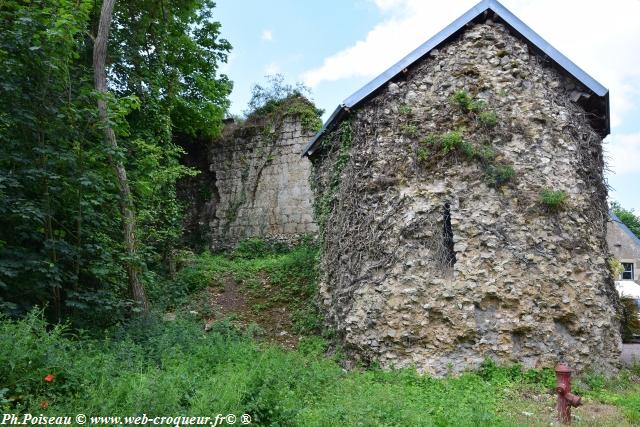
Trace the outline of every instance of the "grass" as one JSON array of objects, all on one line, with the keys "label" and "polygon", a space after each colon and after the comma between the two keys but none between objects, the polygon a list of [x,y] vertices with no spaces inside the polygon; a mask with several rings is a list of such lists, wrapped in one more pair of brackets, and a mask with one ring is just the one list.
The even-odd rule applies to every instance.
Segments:
[{"label": "grass", "polygon": [[[312,333],[317,324],[307,329],[294,350],[255,338],[252,327],[242,328],[228,318],[214,323],[206,333],[199,319],[177,304],[176,321],[164,321],[155,315],[106,330],[102,339],[63,327],[47,325],[38,310],[19,320],[0,319],[0,408],[3,413],[58,415],[82,413],[89,415],[208,416],[219,413],[250,414],[255,426],[491,426],[550,425],[554,420],[554,397],[548,392],[555,384],[552,370],[525,370],[520,365],[500,366],[488,359],[478,370],[439,379],[419,374],[412,368],[384,371],[374,366],[347,371],[342,368],[340,351],[324,338]],[[264,306],[285,304],[288,309],[312,307],[316,291],[316,251],[310,244],[289,250],[259,241],[248,241],[230,253],[192,256],[173,284],[180,289],[201,289],[207,286],[223,287],[225,278],[233,280],[261,299]],[[609,379],[595,374],[586,374],[576,379],[574,390],[584,398],[585,406],[573,411],[578,417],[574,425],[623,426],[640,423],[640,365]]]},{"label": "grass", "polygon": [[[75,336],[63,327],[48,328],[37,311],[19,321],[1,320],[0,325],[0,408],[6,413],[42,413],[48,416],[73,413],[124,416],[136,414],[204,416],[217,413],[251,414],[255,426],[326,426],[343,425],[384,426],[506,426],[529,425],[521,412],[534,414],[534,420],[554,420],[553,399],[547,394],[554,381],[551,370],[523,370],[518,364],[502,368],[489,360],[477,371],[440,379],[419,375],[412,369],[385,371],[374,368],[345,372],[335,359],[324,355],[328,343],[319,337],[306,338],[295,352],[260,343],[226,323],[219,323],[210,333],[204,333],[200,324],[184,318],[169,323],[151,319],[128,324],[109,331],[103,341]],[[594,375],[584,377],[577,388],[588,403],[603,402],[610,411],[609,420],[623,426],[640,421],[640,367],[609,380]],[[55,378],[50,383],[43,380],[49,373]],[[600,419],[596,425],[607,425],[607,419]],[[573,413],[586,415],[580,408]],[[530,396],[543,396],[542,400]]]},{"label": "grass", "polygon": [[566,204],[568,197],[567,193],[562,190],[554,190],[546,188],[540,194],[540,202],[551,211],[558,211],[562,209]]},{"label": "grass", "polygon": [[[291,316],[294,332],[302,334],[309,334],[320,331],[320,318],[315,304],[316,284],[316,265],[317,249],[309,244],[303,244],[291,250],[279,245],[269,245],[260,240],[249,240],[240,244],[235,250],[228,253],[214,254],[207,252],[192,256],[186,267],[181,270],[172,286],[180,290],[187,289],[194,291],[209,287],[224,288],[225,281],[230,280],[237,283],[257,313],[276,307],[286,310]],[[191,301],[201,298],[201,294],[197,294]]]}]

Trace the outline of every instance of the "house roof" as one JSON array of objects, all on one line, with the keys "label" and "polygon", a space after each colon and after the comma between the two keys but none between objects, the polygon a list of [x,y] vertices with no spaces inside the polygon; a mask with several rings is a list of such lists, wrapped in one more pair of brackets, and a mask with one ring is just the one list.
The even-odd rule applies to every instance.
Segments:
[{"label": "house roof", "polygon": [[610,210],[609,213],[609,217],[612,222],[617,223],[619,227],[634,243],[640,247],[640,240],[622,221],[616,216],[614,212]]},{"label": "house roof", "polygon": [[471,22],[479,21],[489,16],[487,12],[491,12],[510,28],[514,34],[534,48],[537,52],[550,58],[556,65],[582,84],[595,96],[585,97],[582,103],[586,110],[594,113],[597,118],[593,123],[603,137],[609,134],[610,130],[609,115],[609,93],[607,89],[547,42],[496,0],[482,0],[457,19],[398,62],[344,100],[334,111],[321,129],[308,144],[302,155],[312,155],[315,145],[322,135],[343,117],[351,109],[356,107],[376,93],[382,87],[432,50],[437,48],[457,35]]}]

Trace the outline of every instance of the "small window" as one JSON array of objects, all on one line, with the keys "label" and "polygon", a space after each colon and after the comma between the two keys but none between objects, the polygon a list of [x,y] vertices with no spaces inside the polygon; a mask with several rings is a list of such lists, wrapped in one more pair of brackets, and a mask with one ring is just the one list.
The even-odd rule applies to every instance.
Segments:
[{"label": "small window", "polygon": [[634,280],[634,264],[632,263],[627,263],[623,262],[622,265],[624,269],[622,273],[622,280]]}]

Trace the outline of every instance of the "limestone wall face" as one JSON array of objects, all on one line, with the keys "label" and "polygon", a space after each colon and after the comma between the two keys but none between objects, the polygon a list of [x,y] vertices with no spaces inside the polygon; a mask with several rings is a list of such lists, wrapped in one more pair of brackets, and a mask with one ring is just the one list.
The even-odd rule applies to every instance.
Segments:
[{"label": "limestone wall face", "polygon": [[274,127],[257,125],[228,126],[222,138],[212,144],[209,153],[209,170],[215,177],[207,212],[208,227],[210,234],[211,249],[218,250],[232,247],[240,241],[254,237],[290,242],[294,242],[305,234],[314,234],[318,229],[312,217],[312,194],[308,184],[310,169],[309,161],[300,157],[303,148],[313,135],[312,131],[304,130],[299,120],[292,116],[285,118],[282,124]]},{"label": "limestone wall face", "polygon": [[[316,192],[323,245],[320,298],[329,322],[343,339],[346,350],[355,358],[380,361],[383,366],[414,366],[436,375],[478,366],[486,356],[503,362],[520,361],[527,367],[552,367],[561,359],[580,371],[586,367],[602,369],[617,365],[621,348],[615,290],[607,269],[606,223],[607,215],[601,140],[591,129],[583,110],[571,101],[585,90],[557,72],[498,24],[481,24],[468,29],[463,35],[409,69],[404,79],[391,83],[351,115],[345,123],[323,139],[321,150],[311,158],[314,166],[312,181]],[[492,148],[496,162],[510,165],[516,174],[502,186],[488,177],[486,164],[455,149],[445,155],[428,142],[429,135],[440,135],[458,128],[475,149]],[[497,125],[486,127],[475,114],[462,111],[449,100],[457,90],[465,90],[497,114]],[[544,188],[567,192],[566,207],[554,213],[539,202]]]}]

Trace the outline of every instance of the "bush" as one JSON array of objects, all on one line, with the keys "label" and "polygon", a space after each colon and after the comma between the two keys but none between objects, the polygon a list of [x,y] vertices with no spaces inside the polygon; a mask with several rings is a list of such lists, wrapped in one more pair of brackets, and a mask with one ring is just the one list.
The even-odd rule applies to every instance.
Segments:
[{"label": "bush", "polygon": [[566,192],[562,190],[558,190],[544,189],[540,195],[540,202],[550,210],[555,211],[561,210],[565,206],[568,196]]},{"label": "bush", "polygon": [[417,151],[417,160],[420,162],[426,162],[429,158],[429,154],[430,154],[428,149],[420,147]]},{"label": "bush", "polygon": [[451,102],[463,111],[466,112],[478,112],[482,111],[485,107],[485,102],[481,100],[474,100],[469,94],[469,93],[463,90],[461,90],[454,93],[451,98]]},{"label": "bush", "polygon": [[463,135],[461,130],[457,130],[448,132],[442,136],[441,141],[442,147],[444,155],[460,146],[463,142]]},{"label": "bush", "polygon": [[497,188],[503,185],[511,180],[515,175],[515,171],[511,165],[503,164],[489,165],[486,170],[487,177],[490,185]]},{"label": "bush", "polygon": [[493,127],[497,125],[498,118],[497,117],[496,113],[492,111],[484,111],[479,114],[478,118],[482,124],[488,127]]}]

